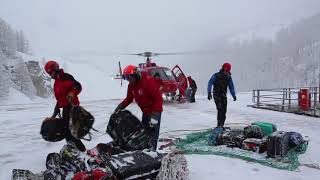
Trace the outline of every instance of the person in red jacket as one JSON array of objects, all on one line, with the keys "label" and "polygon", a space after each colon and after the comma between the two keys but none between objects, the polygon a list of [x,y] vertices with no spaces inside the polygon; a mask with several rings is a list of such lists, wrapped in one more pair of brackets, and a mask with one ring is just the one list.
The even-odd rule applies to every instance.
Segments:
[{"label": "person in red jacket", "polygon": [[77,81],[75,80],[73,76],[69,74],[64,72],[64,70],[59,68],[59,64],[57,62],[53,61],[48,61],[45,65],[45,71],[49,74],[51,78],[55,80],[53,89],[55,98],[56,98],[57,102],[55,108],[54,107],[54,112],[51,118],[55,118],[59,113],[60,116],[60,108],[63,108],[62,115],[62,120],[64,121],[66,129],[66,141],[74,143],[79,150],[81,151],[85,151],[86,149],[83,143],[78,139],[72,136],[69,127],[70,111],[72,107],[72,105],[79,105],[80,103],[79,99],[78,99],[77,95],[81,92],[82,88],[81,84]]},{"label": "person in red jacket", "polygon": [[153,77],[146,72],[142,72],[138,71],[136,67],[132,65],[128,65],[123,71],[123,78],[129,81],[127,92],[127,97],[119,104],[115,110],[115,114],[119,112],[130,104],[135,100],[135,101],[142,111],[143,112],[142,119],[142,124],[144,128],[151,131],[152,140],[151,145],[152,143],[152,149],[155,151],[157,147],[157,142],[158,142],[160,126],[161,114],[163,110],[162,106],[163,102],[162,96],[160,92],[159,87],[156,83]]}]

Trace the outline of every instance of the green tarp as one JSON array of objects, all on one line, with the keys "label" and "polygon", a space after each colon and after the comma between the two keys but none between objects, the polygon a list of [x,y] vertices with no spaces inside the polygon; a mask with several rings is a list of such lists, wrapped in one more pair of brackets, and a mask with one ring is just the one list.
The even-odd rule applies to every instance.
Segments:
[{"label": "green tarp", "polygon": [[224,145],[216,146],[208,146],[208,137],[211,131],[211,130],[207,131],[194,133],[187,135],[185,139],[180,139],[175,143],[178,150],[182,151],[187,154],[219,155],[222,156],[241,159],[252,162],[255,162],[264,165],[280,169],[284,169],[294,171],[299,167],[298,155],[305,152],[307,148],[307,143],[301,145],[289,151],[287,156],[281,159],[267,158],[265,153],[260,154],[255,152],[244,150],[238,148],[234,148],[228,147]]}]

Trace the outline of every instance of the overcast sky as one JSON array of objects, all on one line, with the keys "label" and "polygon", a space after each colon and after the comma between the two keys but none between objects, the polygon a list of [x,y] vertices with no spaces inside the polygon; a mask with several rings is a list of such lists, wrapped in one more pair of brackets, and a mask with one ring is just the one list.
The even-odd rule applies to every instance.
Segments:
[{"label": "overcast sky", "polygon": [[202,45],[220,35],[239,32],[258,27],[270,26],[280,24],[286,24],[304,17],[320,12],[320,0],[314,0],[156,0],[117,0],[113,1],[105,0],[0,0],[0,17],[17,29],[23,30],[30,41],[36,55],[55,55],[86,50],[94,50],[104,52],[135,52],[146,51],[169,52],[188,50],[201,48]]}]

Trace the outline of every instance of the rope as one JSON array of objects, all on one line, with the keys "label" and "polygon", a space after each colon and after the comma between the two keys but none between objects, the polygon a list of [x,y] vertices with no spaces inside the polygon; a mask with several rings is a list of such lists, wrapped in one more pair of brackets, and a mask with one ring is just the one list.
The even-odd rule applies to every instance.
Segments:
[{"label": "rope", "polygon": [[308,168],[312,168],[318,170],[320,170],[320,168],[319,164],[318,164],[312,163],[314,164],[300,164],[300,165]]}]

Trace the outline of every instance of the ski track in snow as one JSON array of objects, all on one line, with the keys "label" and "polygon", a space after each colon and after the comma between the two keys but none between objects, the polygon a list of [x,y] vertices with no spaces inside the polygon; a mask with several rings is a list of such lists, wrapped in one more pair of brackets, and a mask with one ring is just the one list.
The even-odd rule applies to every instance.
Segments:
[{"label": "ski track in snow", "polygon": [[[13,168],[28,169],[36,173],[45,169],[45,160],[48,153],[53,152],[59,152],[66,141],[54,143],[45,142],[39,133],[42,120],[47,116],[51,115],[54,105],[54,101],[43,100],[43,102],[32,103],[28,104],[8,104],[0,105],[0,145],[0,180],[11,179],[11,173]],[[256,180],[271,179],[291,180],[320,179],[320,171],[301,166],[298,172],[293,172],[271,168],[256,163],[252,163],[242,160],[212,155],[187,155],[188,164],[190,172],[190,179],[237,179]],[[242,93],[238,95],[238,101],[234,102],[228,98],[228,108],[226,126],[235,123],[250,123],[256,121],[264,121],[276,124],[279,130],[300,132],[303,136],[308,136],[310,140],[308,149],[306,153],[300,156],[300,162],[309,164],[312,163],[320,164],[320,157],[319,153],[320,143],[319,137],[320,133],[320,119],[298,115],[263,110],[247,107],[251,102],[251,93]],[[169,102],[164,102],[164,110],[161,121],[161,133],[160,137],[168,137],[182,132],[167,132],[169,131],[178,130],[207,129],[216,125],[216,111],[214,101],[209,101],[204,97],[197,97],[197,102],[193,104],[186,103],[180,104]],[[98,143],[103,143],[110,142],[111,139],[105,132],[108,120],[115,108],[121,100],[119,99],[107,99],[105,100],[89,100],[82,102],[83,106],[94,115],[95,119],[94,129],[95,128],[102,133],[93,132],[93,141],[83,141],[87,148],[92,148]],[[127,108],[140,119],[142,114],[136,105],[132,104]]]}]

